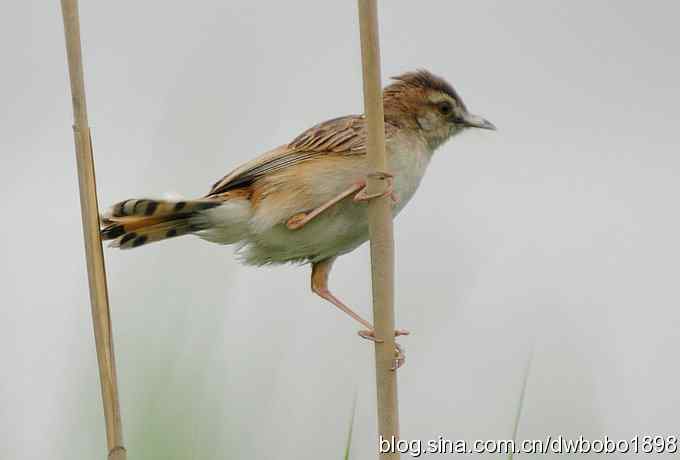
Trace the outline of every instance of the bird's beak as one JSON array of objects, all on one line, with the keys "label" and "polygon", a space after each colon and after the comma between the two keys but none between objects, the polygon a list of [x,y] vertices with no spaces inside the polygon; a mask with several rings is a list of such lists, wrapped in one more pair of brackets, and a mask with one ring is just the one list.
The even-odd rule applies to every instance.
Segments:
[{"label": "bird's beak", "polygon": [[465,124],[469,127],[492,130],[496,130],[496,126],[492,123],[485,119],[476,115],[468,114],[464,118]]}]

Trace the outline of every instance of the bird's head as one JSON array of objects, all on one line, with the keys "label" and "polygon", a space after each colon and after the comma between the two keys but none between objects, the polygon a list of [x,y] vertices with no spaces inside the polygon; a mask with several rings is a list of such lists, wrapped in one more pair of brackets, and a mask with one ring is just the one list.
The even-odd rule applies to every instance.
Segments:
[{"label": "bird's head", "polygon": [[452,136],[468,128],[496,129],[494,125],[483,118],[470,113],[461,99],[452,86],[446,81],[425,70],[420,70],[413,72],[408,72],[393,78],[394,82],[385,88],[383,95],[384,101],[385,119],[398,126],[416,130],[435,148]]}]

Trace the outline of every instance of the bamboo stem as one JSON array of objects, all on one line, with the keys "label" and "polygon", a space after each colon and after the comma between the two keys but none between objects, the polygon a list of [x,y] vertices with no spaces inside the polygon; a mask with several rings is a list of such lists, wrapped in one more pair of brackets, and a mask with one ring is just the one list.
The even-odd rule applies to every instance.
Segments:
[{"label": "bamboo stem", "polygon": [[74,115],[74,133],[83,229],[92,315],[106,427],[108,460],[123,460],[127,458],[123,442],[115,362],[105,269],[99,227],[98,205],[91,139],[86,106],[78,8],[77,0],[61,0]]},{"label": "bamboo stem", "polygon": [[[395,355],[394,286],[394,246],[391,201],[389,196],[369,201],[368,209],[371,255],[373,296],[373,307],[375,335],[383,341],[375,343],[378,426],[379,435],[386,440],[399,439],[397,384],[396,372],[392,370]],[[358,0],[360,26],[365,114],[367,119],[368,131],[368,161],[371,172],[387,172],[387,159],[385,149],[384,120],[380,60],[377,0]],[[384,192],[386,186],[385,181],[371,176],[366,180],[368,194]],[[380,460],[394,460],[400,457],[398,452],[380,453]]]}]

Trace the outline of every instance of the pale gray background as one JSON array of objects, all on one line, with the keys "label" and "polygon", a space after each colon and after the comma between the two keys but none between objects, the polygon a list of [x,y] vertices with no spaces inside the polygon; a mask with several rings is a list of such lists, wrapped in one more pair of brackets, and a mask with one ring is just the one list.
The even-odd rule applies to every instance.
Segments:
[{"label": "pale gray background", "polygon": [[[524,367],[533,341],[535,352],[519,432],[520,439],[551,435],[629,437],[637,433],[679,434],[680,316],[677,276],[680,251],[678,124],[680,53],[677,1],[382,1],[381,15],[384,77],[423,66],[452,80],[471,109],[498,124],[498,133],[468,133],[438,151],[419,193],[396,222],[398,325],[409,329],[407,366],[399,373],[402,433],[405,438],[510,438]],[[373,458],[375,427],[372,347],[356,338],[356,325],[309,292],[307,267],[249,268],[238,265],[229,248],[186,238],[129,252],[106,251],[126,437],[131,459],[340,459],[355,395],[357,412],[352,459]],[[362,111],[361,74],[355,2],[270,1],[120,2],[84,1],[81,7],[88,95],[101,205],[134,196],[172,192],[198,196],[229,169],[326,118]],[[45,458],[103,459],[104,433],[86,283],[70,121],[71,113],[59,2],[33,0],[5,5],[0,36],[1,183],[0,459]],[[370,310],[368,250],[364,247],[339,261],[330,283],[350,304],[367,314]]]}]

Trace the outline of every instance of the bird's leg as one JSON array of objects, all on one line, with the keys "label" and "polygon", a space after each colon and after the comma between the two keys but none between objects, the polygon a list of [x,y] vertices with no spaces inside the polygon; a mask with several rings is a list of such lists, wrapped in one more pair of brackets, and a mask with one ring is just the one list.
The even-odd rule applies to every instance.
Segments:
[{"label": "bird's leg", "polygon": [[373,330],[373,325],[369,322],[360,316],[331,293],[328,287],[328,277],[334,261],[335,261],[335,256],[312,264],[311,284],[311,288],[313,292],[333,304],[356,321],[369,330]]},{"label": "bird's leg", "polygon": [[295,215],[286,221],[286,226],[292,230],[296,230],[302,227],[317,216],[327,209],[331,207],[347,197],[352,195],[359,191],[365,187],[365,183],[360,182],[353,185],[332,199],[315,209],[307,213],[303,212]]},{"label": "bird's leg", "polygon": [[368,175],[370,177],[375,177],[379,179],[387,181],[387,186],[385,191],[381,193],[368,194],[366,191],[366,186],[362,187],[355,195],[352,199],[356,202],[361,202],[368,201],[372,199],[389,196],[395,204],[398,200],[394,193],[394,186],[393,188],[394,177],[392,174],[384,172],[376,172]]},{"label": "bird's leg", "polygon": [[[367,330],[361,330],[358,334],[363,338],[380,343],[384,341],[376,337],[373,325],[369,322],[360,316],[331,293],[328,287],[328,278],[335,256],[312,264],[311,284],[311,288],[313,292],[333,304],[342,311],[364,326]],[[395,365],[393,370],[400,367],[405,361],[405,356],[402,348],[397,343],[395,353]],[[394,336],[409,335],[407,330],[397,329]]]},{"label": "bird's leg", "polygon": [[354,184],[327,202],[309,212],[302,212],[294,215],[286,221],[286,226],[291,230],[296,230],[301,228],[324,211],[341,201],[349,196],[354,195],[353,200],[356,202],[364,202],[373,199],[389,195],[394,203],[399,202],[394,193],[393,186],[393,175],[385,172],[376,172],[368,175],[383,179],[388,181],[386,192],[375,194],[366,194],[366,182],[362,180]]}]

